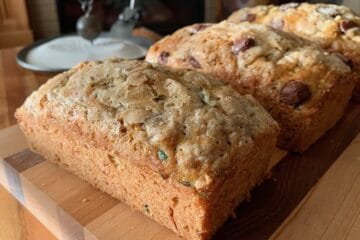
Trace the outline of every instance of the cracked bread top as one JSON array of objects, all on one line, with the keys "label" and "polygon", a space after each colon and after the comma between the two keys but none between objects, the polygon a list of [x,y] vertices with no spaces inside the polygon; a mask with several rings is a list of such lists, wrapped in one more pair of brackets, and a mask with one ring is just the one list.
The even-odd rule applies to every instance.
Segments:
[{"label": "cracked bread top", "polygon": [[[320,3],[316,4],[306,3],[288,3],[279,6],[271,5],[261,5],[254,7],[247,7],[234,12],[228,19],[231,22],[238,23],[246,21],[264,24],[286,31],[321,44],[325,49],[338,52],[351,59],[356,65],[360,65],[360,17],[355,14],[352,10],[344,6]],[[360,68],[360,66],[355,67]]]},{"label": "cracked bread top", "polygon": [[[200,191],[206,190],[218,175],[223,175],[240,159],[251,151],[257,138],[268,135],[270,142],[277,137],[278,125],[264,109],[249,95],[242,96],[225,84],[199,72],[188,70],[175,70],[159,65],[144,62],[115,59],[101,62],[86,62],[50,80],[28,98],[21,108],[38,119],[55,118],[68,125],[77,125],[82,135],[87,135],[86,132],[91,133],[92,141],[96,143],[97,139],[95,132],[105,135],[106,143],[101,146],[132,161],[136,164],[145,165],[160,173],[165,178],[170,177],[187,186],[191,186]],[[118,166],[122,162],[116,162]]]},{"label": "cracked bread top", "polygon": [[[335,54],[328,53],[319,47],[306,40],[264,25],[247,22],[236,24],[224,21],[218,24],[210,25],[197,24],[185,27],[166,37],[153,45],[146,56],[146,60],[150,62],[156,62],[176,68],[196,69],[216,76],[230,83],[242,93],[249,93],[256,97],[266,107],[279,109],[283,112],[293,112],[297,114],[301,112],[315,112],[322,104],[324,97],[337,83],[354,81],[348,76],[351,72],[350,67],[340,58]],[[203,26],[199,32],[193,29],[199,29],[199,25]]]}]

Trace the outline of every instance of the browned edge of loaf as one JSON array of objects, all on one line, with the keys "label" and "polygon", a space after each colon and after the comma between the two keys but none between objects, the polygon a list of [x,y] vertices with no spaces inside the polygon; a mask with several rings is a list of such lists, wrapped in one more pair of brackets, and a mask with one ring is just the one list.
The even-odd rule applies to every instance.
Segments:
[{"label": "browned edge of loaf", "polygon": [[[212,195],[208,197],[202,196],[191,187],[187,187],[169,178],[164,180],[161,175],[144,166],[138,166],[124,159],[117,159],[95,141],[82,134],[81,129],[77,126],[72,126],[60,119],[55,119],[51,116],[36,118],[30,114],[22,107],[15,113],[20,126],[25,135],[32,150],[42,155],[49,160],[68,170],[96,187],[129,205],[134,209],[142,212],[186,239],[209,239],[215,232],[229,217],[240,202],[249,196],[250,190],[264,179],[269,162],[270,156],[274,149],[276,138],[272,133],[265,133],[254,140],[255,145],[248,153],[233,166],[233,174],[219,180]],[[122,162],[118,166],[116,162]]]}]

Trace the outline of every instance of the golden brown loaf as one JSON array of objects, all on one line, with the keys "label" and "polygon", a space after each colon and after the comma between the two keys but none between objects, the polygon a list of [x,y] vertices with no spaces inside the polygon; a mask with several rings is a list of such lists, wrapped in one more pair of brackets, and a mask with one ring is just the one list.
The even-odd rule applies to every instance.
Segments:
[{"label": "golden brown loaf", "polygon": [[242,96],[221,82],[196,71],[173,69],[140,61],[128,61],[116,59],[103,62],[91,62],[83,64],[50,80],[28,98],[22,107],[17,110],[16,117],[32,149],[54,162],[62,166],[113,196],[124,201],[135,209],[139,210],[188,239],[208,239],[227,218],[238,204],[248,195],[250,190],[264,178],[271,154],[274,149],[278,132],[278,125],[264,109],[249,95]]},{"label": "golden brown loaf", "polygon": [[281,131],[278,141],[279,146],[288,149],[301,152],[305,150],[325,132],[334,125],[342,115],[353,89],[355,82],[350,75],[350,68],[339,58],[334,54],[326,52],[308,41],[264,25],[248,23],[234,24],[225,21],[219,24],[211,25],[197,24],[183,28],[155,43],[150,49],[146,57],[147,61],[160,63],[171,67],[194,69],[211,74],[230,84],[242,94],[248,93],[253,95],[270,113],[280,123]]},{"label": "golden brown loaf", "polygon": [[353,65],[353,71],[358,80],[354,93],[354,97],[360,101],[360,17],[347,7],[329,4],[291,3],[278,6],[272,5],[262,5],[250,8],[243,8],[233,13],[227,20],[236,23],[247,21],[257,23],[266,24],[284,31],[292,33],[320,44],[324,48],[332,52],[337,52],[343,55],[350,65]]}]

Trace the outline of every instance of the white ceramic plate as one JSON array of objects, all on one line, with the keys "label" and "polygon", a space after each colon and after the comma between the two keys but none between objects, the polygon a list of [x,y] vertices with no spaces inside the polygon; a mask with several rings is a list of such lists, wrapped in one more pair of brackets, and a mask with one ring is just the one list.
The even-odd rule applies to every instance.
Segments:
[{"label": "white ceramic plate", "polygon": [[140,59],[144,57],[151,43],[147,39],[136,37],[126,40],[112,38],[107,34],[103,34],[98,38],[97,38],[92,45],[89,41],[83,39],[77,35],[73,34],[40,41],[22,49],[17,56],[17,61],[19,65],[27,69],[44,72],[58,72],[66,70],[83,61],[97,60],[101,60],[113,57],[118,57],[126,59]]}]

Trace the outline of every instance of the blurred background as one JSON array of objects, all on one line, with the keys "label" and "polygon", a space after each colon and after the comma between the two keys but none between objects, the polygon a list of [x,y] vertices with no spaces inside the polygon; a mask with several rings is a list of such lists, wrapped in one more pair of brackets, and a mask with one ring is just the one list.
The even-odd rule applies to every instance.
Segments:
[{"label": "blurred background", "polygon": [[[0,0],[0,48],[12,47],[20,45],[25,45],[35,40],[56,36],[67,33],[75,32],[76,21],[83,13],[80,6],[79,0]],[[232,11],[245,6],[251,6],[259,4],[282,4],[290,1],[280,0],[170,0],[137,0],[136,7],[140,9],[141,17],[137,24],[137,27],[141,26],[151,30],[161,35],[170,33],[182,26],[197,22],[214,22],[219,21],[227,17]],[[116,20],[119,14],[125,7],[129,5],[129,0],[94,0],[93,9],[93,13],[97,15],[102,22],[104,30],[108,30]],[[327,0],[323,1],[307,1],[310,2],[322,2],[342,4],[346,5],[352,8],[355,12],[360,13],[360,0]],[[304,2],[302,1],[291,1],[292,2]]]}]

